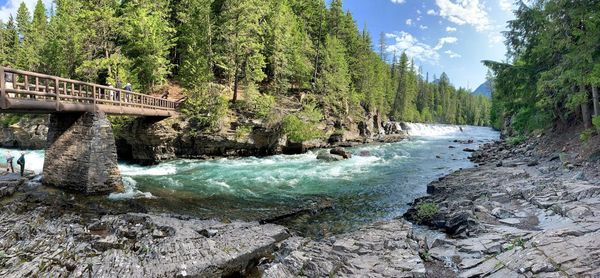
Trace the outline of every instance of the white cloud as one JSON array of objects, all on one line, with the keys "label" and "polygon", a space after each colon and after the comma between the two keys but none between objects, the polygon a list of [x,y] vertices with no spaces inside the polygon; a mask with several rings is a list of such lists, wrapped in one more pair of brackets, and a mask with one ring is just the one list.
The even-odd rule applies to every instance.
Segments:
[{"label": "white cloud", "polygon": [[450,50],[448,50],[443,53],[445,53],[451,58],[459,58],[463,57],[461,55]]},{"label": "white cloud", "polygon": [[427,11],[427,14],[430,15],[437,15],[437,12],[435,10],[431,9]]},{"label": "white cloud", "polygon": [[502,10],[507,12],[511,12],[512,11],[513,5],[511,2],[511,0],[499,0],[499,5]]},{"label": "white cloud", "polygon": [[436,50],[442,49],[445,44],[453,44],[457,42],[459,40],[455,37],[444,37],[439,40],[437,45],[433,48]]},{"label": "white cloud", "polygon": [[416,14],[420,14],[418,15],[422,14],[421,10],[418,9],[416,12],[418,13]]},{"label": "white cloud", "polygon": [[422,25],[421,25],[418,27],[422,30],[427,30],[428,28],[428,26]]},{"label": "white cloud", "polygon": [[491,33],[489,34],[488,35],[489,42],[492,46],[494,45],[503,43],[504,39],[504,37],[499,33]]},{"label": "white cloud", "polygon": [[420,16],[419,16],[415,19],[418,21],[419,21],[423,18]]},{"label": "white cloud", "polygon": [[[424,62],[430,63],[434,65],[438,64],[440,58],[440,54],[438,51],[443,48],[447,44],[454,44],[459,40],[454,37],[446,37],[440,38],[438,42],[434,47],[425,43],[421,42],[411,34],[403,31],[399,32],[385,34],[386,38],[395,40],[394,42],[389,44],[386,50],[389,52],[393,52],[400,53],[405,52],[410,58]],[[447,54],[454,58],[460,57],[460,55],[453,52],[452,56],[446,51]]]},{"label": "white cloud", "polygon": [[400,53],[405,52],[409,57],[423,62],[427,62],[432,64],[436,64],[439,60],[440,56],[438,52],[431,46],[421,42],[416,38],[410,34],[402,31],[397,33],[389,34],[391,33],[386,34],[386,37],[394,39],[394,43],[389,45],[387,48],[387,52],[393,52]]},{"label": "white cloud", "polygon": [[412,19],[407,19],[406,21],[406,25],[411,26],[412,26],[413,23]]},{"label": "white cloud", "polygon": [[[0,7],[0,18],[3,22],[7,22],[11,13],[15,18],[19,5],[23,2],[26,4],[30,12],[31,16],[33,16],[33,11],[36,4],[38,0],[7,0],[6,4]],[[45,5],[47,10],[50,9],[53,0],[44,0],[42,1]]]},{"label": "white cloud", "polygon": [[467,24],[473,26],[477,31],[481,32],[489,30],[491,26],[491,24],[484,6],[479,0],[436,0],[436,3],[440,11],[439,14],[451,22],[459,25],[463,25]]},{"label": "white cloud", "polygon": [[446,31],[449,32],[456,32],[457,30],[457,28],[448,26],[447,28],[446,26]]},{"label": "white cloud", "polygon": [[392,3],[397,4],[401,4],[405,3],[405,0],[391,0]]}]

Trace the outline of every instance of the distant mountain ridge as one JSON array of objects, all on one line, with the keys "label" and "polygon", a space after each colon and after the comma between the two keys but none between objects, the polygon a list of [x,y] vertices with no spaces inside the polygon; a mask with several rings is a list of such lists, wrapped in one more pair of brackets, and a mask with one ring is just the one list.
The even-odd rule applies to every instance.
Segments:
[{"label": "distant mountain ridge", "polygon": [[491,82],[488,80],[482,84],[475,90],[473,91],[473,95],[482,95],[487,97],[491,99],[492,95],[492,89]]}]

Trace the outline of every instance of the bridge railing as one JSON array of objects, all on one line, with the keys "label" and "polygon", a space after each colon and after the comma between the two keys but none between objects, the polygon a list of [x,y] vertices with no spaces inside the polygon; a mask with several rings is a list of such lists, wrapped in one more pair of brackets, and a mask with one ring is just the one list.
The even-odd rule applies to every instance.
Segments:
[{"label": "bridge railing", "polygon": [[118,88],[69,79],[48,75],[20,70],[4,67],[0,67],[0,87],[2,90],[2,98],[42,102],[46,103],[51,102],[56,103],[57,111],[61,103],[94,105],[94,110],[97,105],[114,106],[133,108],[168,110],[176,110],[177,106],[177,102],[169,100]]}]

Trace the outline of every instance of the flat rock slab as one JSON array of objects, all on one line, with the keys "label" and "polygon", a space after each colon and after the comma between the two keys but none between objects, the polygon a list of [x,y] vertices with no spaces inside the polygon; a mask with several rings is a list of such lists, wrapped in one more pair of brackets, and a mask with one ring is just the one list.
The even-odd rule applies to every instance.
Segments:
[{"label": "flat rock slab", "polygon": [[58,277],[171,277],[185,276],[212,277],[243,274],[262,258],[274,252],[277,243],[289,237],[286,227],[271,224],[261,225],[257,223],[237,222],[226,224],[210,220],[200,220],[159,215],[139,214],[107,215],[89,224],[81,225],[82,220],[78,215],[66,214],[57,219],[49,219],[43,216],[43,208],[23,214],[19,214],[5,211],[0,213],[0,270],[0,277],[33,277],[37,276]]},{"label": "flat rock slab", "polygon": [[298,276],[317,277],[424,277],[426,272],[424,264],[417,251],[419,246],[416,241],[412,239],[412,225],[404,220],[393,220],[388,222],[377,223],[363,228],[357,231],[339,236],[334,239],[315,241],[298,237],[293,237],[283,242],[281,248],[276,254],[277,259],[264,269],[264,277],[294,277]]}]

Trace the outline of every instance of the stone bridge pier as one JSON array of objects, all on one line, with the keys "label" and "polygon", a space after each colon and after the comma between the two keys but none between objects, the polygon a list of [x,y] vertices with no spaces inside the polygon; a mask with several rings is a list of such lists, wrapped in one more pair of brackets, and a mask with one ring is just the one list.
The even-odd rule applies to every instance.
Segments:
[{"label": "stone bridge pier", "polygon": [[51,114],[50,118],[43,171],[44,179],[44,184],[51,186],[87,194],[99,194],[123,191],[123,185],[117,163],[117,154],[115,140],[110,122],[104,112],[80,112],[78,113],[61,113]]}]

